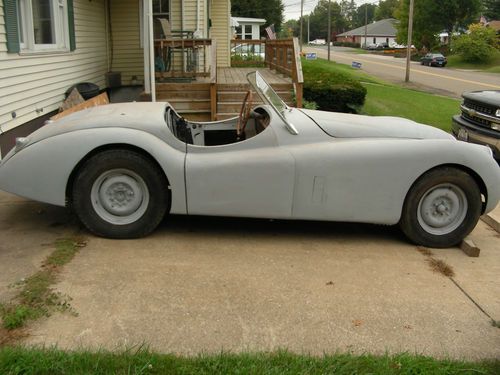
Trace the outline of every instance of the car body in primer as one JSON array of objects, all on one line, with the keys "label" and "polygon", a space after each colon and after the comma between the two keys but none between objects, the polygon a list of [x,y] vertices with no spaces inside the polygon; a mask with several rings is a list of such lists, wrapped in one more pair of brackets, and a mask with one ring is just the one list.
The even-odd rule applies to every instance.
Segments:
[{"label": "car body in primer", "polygon": [[[16,147],[7,154],[0,166],[0,189],[31,199],[61,206],[71,203],[75,188],[74,183],[87,160],[102,152],[117,149],[143,155],[167,182],[165,191],[149,191],[149,197],[153,194],[169,194],[169,203],[165,211],[172,214],[214,215],[221,216],[361,222],[393,225],[401,222],[407,197],[416,183],[428,173],[439,168],[451,168],[469,174],[481,192],[481,213],[488,212],[496,206],[500,197],[500,170],[487,147],[458,141],[444,131],[408,120],[394,117],[373,117],[290,108],[285,105],[258,73],[254,72],[247,77],[265,103],[253,108],[244,136],[229,142],[217,140],[213,133],[236,134],[241,119],[235,118],[217,122],[198,123],[186,121],[167,103],[136,103],[114,104],[83,110],[46,125],[26,138],[18,140]],[[100,235],[119,238],[140,236],[136,233],[116,235],[89,227],[94,232]],[[110,227],[124,228],[119,219],[109,222]],[[265,125],[259,132],[256,118],[261,118]],[[255,126],[253,133],[247,130]]]}]

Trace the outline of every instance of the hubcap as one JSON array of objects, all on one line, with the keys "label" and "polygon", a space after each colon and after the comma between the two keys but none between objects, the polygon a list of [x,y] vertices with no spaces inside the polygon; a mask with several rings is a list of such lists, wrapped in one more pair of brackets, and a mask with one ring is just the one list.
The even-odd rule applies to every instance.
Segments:
[{"label": "hubcap", "polygon": [[149,193],[146,185],[143,179],[137,173],[124,169],[114,169],[103,173],[96,179],[92,187],[91,194],[92,205],[96,213],[103,219],[111,224],[120,225],[130,224],[138,220],[145,212],[149,203]]},{"label": "hubcap", "polygon": [[453,184],[440,184],[428,190],[422,197],[419,203],[417,213],[417,218],[419,223],[424,230],[431,234],[438,235],[444,235],[452,232],[460,226],[466,216],[468,204],[465,194],[459,187]]}]

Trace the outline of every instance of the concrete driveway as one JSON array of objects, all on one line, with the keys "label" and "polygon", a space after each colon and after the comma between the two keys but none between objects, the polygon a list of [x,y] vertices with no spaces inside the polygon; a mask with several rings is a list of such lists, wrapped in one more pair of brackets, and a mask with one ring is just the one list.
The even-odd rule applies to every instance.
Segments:
[{"label": "concrete driveway", "polygon": [[[500,321],[500,249],[498,235],[481,221],[472,236],[481,249],[480,258],[469,258],[459,249],[433,250],[433,257],[444,261],[454,269],[456,276],[452,279],[433,271],[428,264],[429,257],[408,244],[396,228],[370,225],[193,217],[168,217],[154,234],[144,239],[120,241],[97,238],[87,234],[88,244],[62,272],[57,290],[71,296],[78,316],[59,313],[31,324],[28,337],[22,342],[29,344],[56,344],[63,348],[89,347],[115,349],[143,343],[158,351],[187,354],[224,351],[265,351],[280,348],[316,354],[341,351],[380,353],[408,351],[432,355],[471,359],[500,357],[500,329],[492,326],[490,317]],[[8,297],[7,284],[30,274],[50,250],[49,242],[78,230],[78,224],[69,224],[66,210],[30,202],[0,192],[0,298]]]}]

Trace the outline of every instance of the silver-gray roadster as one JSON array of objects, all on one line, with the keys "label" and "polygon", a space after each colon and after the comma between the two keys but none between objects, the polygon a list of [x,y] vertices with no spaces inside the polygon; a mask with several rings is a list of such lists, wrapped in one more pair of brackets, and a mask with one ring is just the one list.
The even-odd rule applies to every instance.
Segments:
[{"label": "silver-gray roadster", "polygon": [[399,223],[404,233],[415,243],[431,247],[449,247],[457,244],[474,229],[480,215],[492,210],[500,199],[500,170],[489,148],[457,141],[446,132],[405,119],[390,117],[373,117],[289,108],[258,73],[254,72],[247,77],[263,103],[252,107],[252,90],[247,93],[239,116],[228,120],[202,123],[186,121],[167,103],[132,103],[107,105],[81,111],[46,125],[26,138],[21,138],[0,163],[0,189],[41,202],[71,207],[84,225],[95,234],[112,238],[128,238],[144,236],[154,230],[167,213],[179,214],[377,223],[391,225]]}]

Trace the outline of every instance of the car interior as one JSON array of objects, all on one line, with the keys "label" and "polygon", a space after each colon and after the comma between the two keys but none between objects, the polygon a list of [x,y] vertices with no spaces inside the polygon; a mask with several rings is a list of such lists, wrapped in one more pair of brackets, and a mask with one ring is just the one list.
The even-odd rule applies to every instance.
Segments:
[{"label": "car interior", "polygon": [[215,146],[235,143],[243,141],[259,134],[267,128],[271,120],[270,109],[264,105],[260,105],[252,108],[252,94],[250,90],[243,101],[239,116],[225,120],[213,122],[195,122],[186,120],[181,116],[171,107],[167,107],[165,113],[165,120],[167,125],[174,136],[181,141],[190,144],[200,146]]}]

